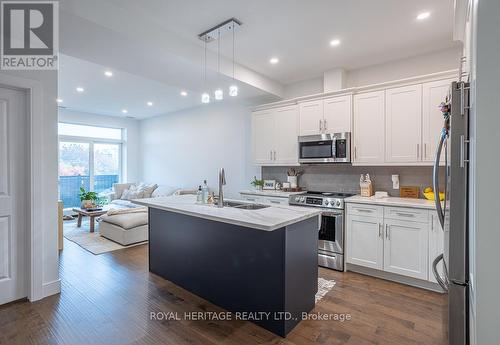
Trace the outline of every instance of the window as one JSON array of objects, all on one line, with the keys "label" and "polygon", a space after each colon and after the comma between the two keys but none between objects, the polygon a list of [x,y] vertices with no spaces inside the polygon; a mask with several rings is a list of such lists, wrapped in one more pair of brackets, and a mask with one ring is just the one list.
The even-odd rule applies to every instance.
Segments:
[{"label": "window", "polygon": [[121,164],[122,144],[122,129],[59,123],[59,197],[63,202],[65,208],[77,207],[81,204],[78,195],[80,187],[99,193],[111,188],[113,184],[119,182],[122,168]]}]

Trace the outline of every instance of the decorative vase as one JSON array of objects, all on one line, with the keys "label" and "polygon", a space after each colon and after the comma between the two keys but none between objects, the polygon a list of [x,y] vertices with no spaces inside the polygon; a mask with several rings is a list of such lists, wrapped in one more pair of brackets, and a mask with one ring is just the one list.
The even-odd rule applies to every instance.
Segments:
[{"label": "decorative vase", "polygon": [[81,208],[83,209],[92,208],[93,206],[93,201],[91,200],[83,200],[81,203]]},{"label": "decorative vase", "polygon": [[290,188],[297,188],[297,176],[289,176],[288,175],[287,180],[290,184]]},{"label": "decorative vase", "polygon": [[261,191],[263,187],[260,185],[255,185],[254,188],[255,190],[260,191]]}]

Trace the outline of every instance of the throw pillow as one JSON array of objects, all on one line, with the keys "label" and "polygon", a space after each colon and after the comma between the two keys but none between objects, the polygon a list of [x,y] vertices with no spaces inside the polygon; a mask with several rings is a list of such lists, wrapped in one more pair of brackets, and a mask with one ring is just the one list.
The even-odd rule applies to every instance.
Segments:
[{"label": "throw pillow", "polygon": [[136,186],[134,185],[133,185],[128,188],[129,189],[124,190],[120,199],[123,200],[129,200],[141,198],[139,196],[139,191],[138,191]]},{"label": "throw pillow", "polygon": [[137,188],[138,194],[138,198],[151,198],[152,194],[154,191],[158,186],[157,184],[147,184],[141,183]]}]

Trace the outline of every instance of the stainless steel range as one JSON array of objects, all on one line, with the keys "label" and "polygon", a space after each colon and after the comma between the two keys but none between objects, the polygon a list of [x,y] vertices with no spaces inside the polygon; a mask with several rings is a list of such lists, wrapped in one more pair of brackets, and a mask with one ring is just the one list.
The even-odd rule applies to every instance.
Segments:
[{"label": "stainless steel range", "polygon": [[341,271],[344,271],[344,198],[355,195],[349,193],[327,192],[308,192],[305,194],[289,196],[289,204],[293,205],[313,207],[318,207],[324,209],[321,215],[321,225],[319,233],[318,250],[318,265]]}]

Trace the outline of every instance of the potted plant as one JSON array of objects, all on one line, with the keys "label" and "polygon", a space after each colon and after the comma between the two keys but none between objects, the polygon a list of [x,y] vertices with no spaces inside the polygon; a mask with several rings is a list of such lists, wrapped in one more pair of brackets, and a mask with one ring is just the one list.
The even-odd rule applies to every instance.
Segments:
[{"label": "potted plant", "polygon": [[260,180],[255,177],[257,176],[254,176],[254,180],[251,183],[252,187],[253,185],[256,190],[262,190],[264,184],[264,180],[262,179]]},{"label": "potted plant", "polygon": [[81,208],[91,208],[95,205],[98,198],[98,196],[96,192],[88,192],[82,187],[80,187],[79,198],[80,196],[81,204]]}]

